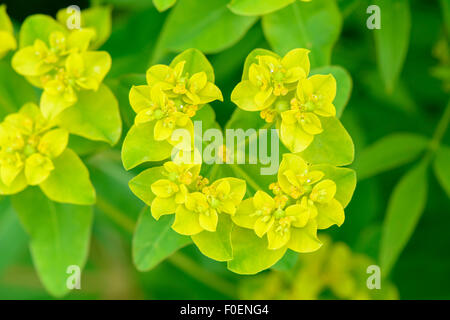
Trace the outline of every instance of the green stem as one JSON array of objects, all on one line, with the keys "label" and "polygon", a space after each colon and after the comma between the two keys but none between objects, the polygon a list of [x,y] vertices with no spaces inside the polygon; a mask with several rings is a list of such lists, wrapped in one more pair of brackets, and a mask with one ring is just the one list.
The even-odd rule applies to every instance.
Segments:
[{"label": "green stem", "polygon": [[[236,290],[232,284],[199,266],[196,262],[187,256],[179,252],[177,252],[168,258],[168,261],[193,278],[207,286],[229,297],[234,297]],[[127,216],[120,210],[110,204],[102,198],[97,196],[97,205],[100,210],[118,225],[131,234],[133,234],[135,227],[135,222]],[[148,209],[146,205],[139,214]]]},{"label": "green stem", "polygon": [[425,158],[431,158],[435,152],[439,147],[442,139],[448,127],[450,120],[450,102],[449,102],[446,107],[443,113],[439,122],[436,127],[435,131],[431,140],[428,147],[428,151],[426,155],[425,154]]}]

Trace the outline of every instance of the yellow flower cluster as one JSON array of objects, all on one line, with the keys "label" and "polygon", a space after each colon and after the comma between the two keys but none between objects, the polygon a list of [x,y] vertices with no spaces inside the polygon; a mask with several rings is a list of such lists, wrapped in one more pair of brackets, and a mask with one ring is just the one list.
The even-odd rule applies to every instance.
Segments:
[{"label": "yellow flower cluster", "polygon": [[311,167],[299,156],[292,154],[285,154],[278,172],[278,182],[270,186],[275,196],[273,197],[262,191],[257,191],[254,197],[243,201],[236,214],[232,219],[238,225],[245,228],[253,229],[259,238],[267,234],[268,249],[274,250],[286,247],[297,252],[311,252],[320,248],[321,243],[317,237],[317,229],[325,229],[334,224],[341,225],[344,221],[344,212],[342,204],[334,198],[336,193],[336,185],[334,181],[324,178],[324,173]]}]

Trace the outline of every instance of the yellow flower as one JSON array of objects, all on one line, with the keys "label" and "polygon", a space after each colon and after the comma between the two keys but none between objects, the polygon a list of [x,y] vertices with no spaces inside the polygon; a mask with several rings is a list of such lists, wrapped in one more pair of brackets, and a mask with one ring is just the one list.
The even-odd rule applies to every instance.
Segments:
[{"label": "yellow flower", "polygon": [[12,63],[13,68],[20,74],[26,76],[28,80],[37,86],[44,89],[40,103],[44,116],[48,118],[55,118],[60,112],[76,103],[77,99],[77,91],[84,90],[97,90],[111,66],[111,59],[108,53],[103,51],[86,51],[92,38],[95,34],[91,29],[73,30],[68,35],[57,30],[51,33],[47,42],[41,39],[36,39],[33,45],[22,48],[13,56]]},{"label": "yellow flower", "polygon": [[224,178],[215,181],[209,186],[202,189],[202,193],[206,195],[209,202],[212,208],[216,209],[220,213],[226,213],[234,216],[237,207],[240,203],[245,195],[246,189],[246,185],[245,181],[240,179],[234,178]]},{"label": "yellow flower", "polygon": [[341,225],[344,221],[345,217],[343,207],[339,201],[334,198],[337,190],[336,183],[329,179],[324,179],[324,173],[320,171],[312,170],[310,166],[300,157],[293,154],[285,154],[279,168],[278,175],[278,180],[281,190],[292,198],[297,200],[297,202],[306,213],[307,211],[309,218],[317,220],[319,229],[325,229],[334,224]]},{"label": "yellow flower", "polygon": [[[174,145],[178,143],[172,140],[172,134],[175,129],[187,129],[192,135],[193,131],[193,123],[189,116],[178,109],[173,101],[168,98],[167,94],[162,90],[162,86],[160,84],[152,87],[144,86],[133,87],[130,92],[130,102],[137,113],[135,120],[136,125],[152,121],[155,121],[154,132],[154,139],[158,141],[166,140]],[[188,148],[191,146],[185,146]]]},{"label": "yellow flower", "polygon": [[50,173],[54,168],[52,160],[60,155],[66,148],[68,141],[68,131],[58,128],[53,128],[52,124],[47,122],[36,105],[30,103],[23,106],[19,112],[14,114],[8,115],[0,125],[0,182],[10,188],[13,184],[38,185],[47,179]]},{"label": "yellow flower", "polygon": [[320,117],[332,117],[336,115],[336,111],[333,102],[336,95],[336,80],[331,74],[329,75],[314,75],[307,79],[303,79],[299,81],[296,92],[296,96],[290,101],[290,109],[281,113],[281,139],[291,152],[300,152],[307,148],[314,139],[314,135],[320,134],[323,130]]},{"label": "yellow flower", "polygon": [[6,5],[0,5],[0,59],[4,57],[10,50],[15,50],[17,46],[16,38],[15,40],[14,36],[13,27],[11,22],[6,12]]},{"label": "yellow flower", "polygon": [[151,186],[151,190],[156,196],[151,205],[151,212],[154,218],[158,220],[160,216],[174,213],[179,204],[185,203],[188,192],[188,187],[194,185],[198,182],[199,174],[201,166],[200,164],[188,164],[180,163],[178,164],[168,160],[163,166],[165,171],[166,179],[161,179],[155,182]]},{"label": "yellow flower", "polygon": [[320,248],[321,243],[317,237],[317,224],[315,220],[310,217],[308,212],[299,204],[288,204],[288,198],[284,195],[278,195],[273,198],[263,191],[257,191],[253,198],[247,199],[242,202],[232,220],[238,225],[245,228],[253,229],[258,237],[262,237],[267,234],[268,249],[274,250],[286,247],[298,252],[311,252]]},{"label": "yellow flower", "polygon": [[[170,99],[174,100],[178,108],[181,109],[196,107],[217,100],[223,100],[222,94],[219,88],[213,83],[208,80],[205,72],[198,72],[191,75],[183,70],[187,61],[181,61],[176,64],[174,68],[164,65],[155,65],[149,68],[146,75],[148,85],[152,87],[158,84],[162,86],[163,89]],[[195,113],[193,111],[192,117]]]},{"label": "yellow flower", "polygon": [[[257,111],[266,110],[260,114],[269,122],[273,121],[277,110],[268,109],[279,99],[285,99],[290,93],[294,91],[297,86],[298,81],[307,77],[310,69],[310,65],[308,56],[309,50],[305,49],[294,49],[289,52],[282,58],[272,55],[264,55],[256,57],[258,62],[250,65],[247,75],[245,73],[243,79],[234,89],[231,96],[232,101],[238,105],[241,109],[249,111]],[[283,107],[283,102],[282,104],[276,107]]]}]

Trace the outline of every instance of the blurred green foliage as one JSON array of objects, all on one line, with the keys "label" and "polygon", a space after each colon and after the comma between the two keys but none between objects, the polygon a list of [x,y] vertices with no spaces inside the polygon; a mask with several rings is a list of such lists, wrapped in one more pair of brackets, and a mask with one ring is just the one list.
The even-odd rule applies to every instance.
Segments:
[{"label": "blurred green foliage", "polygon": [[[382,275],[397,287],[401,299],[450,299],[450,238],[447,233],[450,223],[450,136],[447,127],[450,116],[449,97],[449,65],[450,1],[388,0],[361,1],[355,0],[314,0],[308,10],[301,9],[310,4],[297,1],[262,17],[252,15],[240,16],[230,11],[227,0],[185,0],[171,1],[131,0],[94,0],[91,5],[112,5],[112,34],[101,48],[112,55],[112,68],[105,81],[118,98],[125,134],[132,124],[134,115],[128,103],[128,93],[131,86],[145,80],[142,76],[151,63],[167,63],[181,50],[194,46],[206,53],[215,70],[216,82],[225,97],[224,103],[212,102],[218,124],[224,128],[235,109],[229,98],[233,88],[240,79],[245,58],[255,48],[267,48],[282,54],[293,47],[307,47],[311,49],[315,67],[343,66],[351,75],[353,90],[341,120],[354,140],[356,151],[354,167],[359,175],[358,185],[352,201],[346,211],[346,220],[342,227],[326,232],[335,241],[344,242],[353,252],[364,255],[381,265]],[[268,271],[256,276],[239,276],[228,271],[225,265],[206,258],[192,245],[186,246],[147,272],[139,272],[132,262],[132,234],[143,205],[129,190],[127,182],[142,170],[125,172],[120,161],[120,143],[112,150],[100,143],[88,143],[82,139],[70,139],[82,151],[97,193],[89,255],[82,279],[82,290],[71,292],[66,299],[132,299],[206,299],[239,298],[241,288],[246,281],[268,277],[273,273],[288,272],[297,262],[298,256],[287,256],[275,266],[278,271]],[[28,245],[29,240],[7,198],[0,200],[0,299],[52,299],[43,287],[34,269]],[[5,59],[0,62],[0,113],[2,117],[20,107],[24,102],[37,99],[37,93],[17,76]],[[382,30],[369,30],[366,26],[367,8],[371,3],[381,6]],[[12,1],[7,4],[17,31],[23,14]],[[37,2],[23,9],[34,13],[45,11]],[[46,13],[54,15],[62,4]]]}]

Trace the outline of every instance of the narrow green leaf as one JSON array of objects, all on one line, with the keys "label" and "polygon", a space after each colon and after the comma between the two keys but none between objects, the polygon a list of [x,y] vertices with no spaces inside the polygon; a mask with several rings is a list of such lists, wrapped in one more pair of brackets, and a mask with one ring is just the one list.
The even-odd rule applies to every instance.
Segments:
[{"label": "narrow green leaf", "polygon": [[47,197],[56,202],[69,203],[81,205],[91,205],[95,203],[96,196],[94,188],[91,183],[89,177],[89,173],[83,162],[81,160],[76,153],[69,149],[66,149],[59,157],[53,160],[55,168],[44,182],[39,185],[41,189]]},{"label": "narrow green leaf", "polygon": [[450,147],[444,146],[440,146],[440,148],[436,151],[436,155],[434,160],[433,165],[434,172],[443,189],[444,189],[450,198]]},{"label": "narrow green leaf", "polygon": [[173,6],[176,2],[176,0],[153,0],[153,4],[154,4],[158,11],[162,12],[168,9]]},{"label": "narrow green leaf", "polygon": [[337,40],[342,26],[342,18],[339,9],[334,0],[316,0],[309,2],[305,2],[297,1],[285,8],[270,14],[264,16],[262,20],[263,29],[267,39],[273,49],[282,56],[294,48],[306,48],[311,50],[310,57],[312,66],[317,67],[331,64],[330,63],[332,47]]},{"label": "narrow green leaf", "polygon": [[227,262],[229,270],[239,274],[255,274],[272,266],[281,259],[286,251],[286,248],[282,248],[277,250],[271,250],[267,249],[267,237],[260,238],[255,234],[254,230],[246,229],[235,226],[233,226],[232,235],[233,259]]},{"label": "narrow green leaf", "polygon": [[385,276],[389,274],[397,259],[409,240],[413,233],[424,209],[426,203],[427,193],[427,176],[428,162],[421,162],[402,177],[396,186],[389,200],[387,211],[384,223],[381,241],[380,256],[381,267]]},{"label": "narrow green leaf", "polygon": [[373,30],[375,38],[377,57],[379,69],[387,90],[392,92],[399,76],[408,50],[410,36],[411,22],[409,0],[379,0],[376,4],[380,7],[381,17],[381,28]]},{"label": "narrow green leaf", "polygon": [[142,163],[150,161],[160,161],[166,159],[170,156],[173,147],[166,141],[158,141],[154,140],[154,122],[149,122],[138,125],[133,125],[125,138],[122,149],[122,159],[125,169],[129,170]]},{"label": "narrow green leaf", "polygon": [[241,39],[247,31],[256,21],[256,17],[247,17],[234,15],[227,7],[228,0],[215,0],[201,1],[179,0],[167,19],[162,32],[159,46],[165,49],[175,51],[181,51],[190,48],[196,48],[206,53],[213,53],[221,51],[231,46]]},{"label": "narrow green leaf", "polygon": [[337,83],[337,87],[336,96],[333,102],[336,108],[336,117],[340,118],[350,98],[353,86],[352,79],[348,71],[342,67],[338,66],[327,66],[318,68],[311,71],[311,75],[318,74],[332,74],[335,78]]},{"label": "narrow green leaf", "polygon": [[77,266],[82,269],[86,261],[88,253],[93,216],[91,207],[55,203],[49,200],[36,188],[29,188],[25,191],[12,197],[13,205],[19,216],[20,220],[30,237],[30,249],[35,266],[42,283],[51,294],[57,297],[61,297],[68,292],[67,281],[70,274],[66,273],[69,266]]},{"label": "narrow green leaf", "polygon": [[339,120],[336,118],[323,118],[321,119],[324,131],[320,134],[315,136],[313,141],[309,147],[303,151],[299,153],[305,160],[313,164],[329,164],[337,166],[344,166],[352,163],[354,158],[354,147],[353,142],[350,136]]},{"label": "narrow green leaf", "polygon": [[407,163],[415,159],[427,147],[428,141],[426,137],[417,134],[409,133],[395,133],[382,138],[362,151],[355,163],[355,168],[358,174],[358,179],[361,180],[389,170]]},{"label": "narrow green leaf", "polygon": [[228,6],[231,11],[236,14],[248,16],[263,15],[279,10],[292,3],[297,0],[232,0]]},{"label": "narrow green leaf", "polygon": [[175,216],[162,216],[157,222],[150,214],[149,210],[145,210],[141,214],[138,220],[135,232],[133,238],[133,260],[136,267],[140,271],[149,271],[165,259],[181,248],[192,242],[190,238],[179,234],[172,230],[171,226]]},{"label": "narrow green leaf", "polygon": [[231,220],[229,216],[225,214],[220,214],[217,227],[216,232],[203,231],[200,233],[192,236],[192,240],[201,252],[206,256],[217,261],[230,261],[233,257],[232,247],[231,240],[231,233],[233,225]]},{"label": "narrow green leaf", "polygon": [[60,126],[66,128],[69,132],[86,138],[92,140],[107,142],[112,145],[116,144],[121,135],[122,129],[122,124],[117,100],[112,92],[106,85],[102,84],[97,91],[80,91],[77,103],[71,107],[62,112],[58,118]]}]

